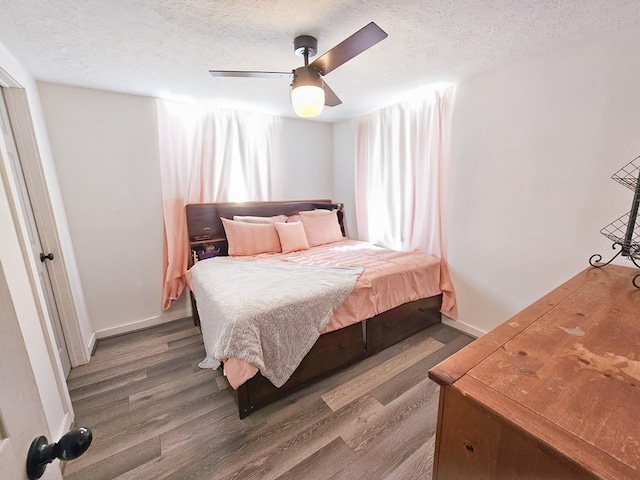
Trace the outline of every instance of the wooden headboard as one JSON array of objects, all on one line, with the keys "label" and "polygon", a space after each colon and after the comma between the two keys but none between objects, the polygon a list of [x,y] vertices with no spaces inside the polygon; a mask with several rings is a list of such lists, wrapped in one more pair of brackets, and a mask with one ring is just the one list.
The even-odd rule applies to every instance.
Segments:
[{"label": "wooden headboard", "polygon": [[238,203],[212,203],[190,204],[186,206],[187,229],[189,238],[190,250],[189,254],[191,259],[192,251],[201,250],[209,246],[220,250],[220,255],[228,255],[228,245],[224,229],[220,217],[232,219],[235,215],[244,216],[273,216],[283,214],[289,216],[302,211],[318,209],[338,210],[337,215],[343,235],[345,235],[343,203],[334,203],[328,199],[319,200],[289,201],[254,202]]}]

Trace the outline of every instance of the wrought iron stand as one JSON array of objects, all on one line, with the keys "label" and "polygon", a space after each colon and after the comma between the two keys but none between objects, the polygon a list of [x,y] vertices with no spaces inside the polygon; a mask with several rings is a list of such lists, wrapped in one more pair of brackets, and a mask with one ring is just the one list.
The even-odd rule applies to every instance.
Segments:
[{"label": "wrought iron stand", "polygon": [[[589,262],[593,267],[601,268],[609,264],[620,255],[627,257],[640,269],[640,232],[640,226],[637,221],[640,207],[640,156],[632,161],[613,175],[612,179],[634,191],[634,197],[630,212],[622,216],[602,229],[601,233],[614,242],[612,248],[620,247],[620,249],[607,263],[601,263],[602,257],[600,254],[595,254],[590,257]],[[632,278],[632,282],[635,287],[640,289],[640,272]]]}]

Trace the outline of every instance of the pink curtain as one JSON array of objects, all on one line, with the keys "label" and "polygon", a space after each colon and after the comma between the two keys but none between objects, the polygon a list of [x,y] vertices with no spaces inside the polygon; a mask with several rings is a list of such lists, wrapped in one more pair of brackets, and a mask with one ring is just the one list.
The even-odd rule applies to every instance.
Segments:
[{"label": "pink curtain", "polygon": [[275,146],[272,139],[278,138],[279,118],[274,116],[219,109],[215,109],[158,100],[157,108],[164,223],[164,279],[162,297],[163,309],[169,308],[171,302],[179,297],[184,289],[189,249],[186,226],[185,207],[188,203],[266,200],[270,199],[271,165]]},{"label": "pink curtain", "polygon": [[451,110],[454,96],[454,87],[439,91],[434,90],[417,99],[393,105],[360,118],[357,125],[356,154],[356,211],[359,239],[397,250],[411,251],[416,249],[439,257],[441,261],[441,289],[443,293],[443,313],[452,318],[457,318],[454,288],[450,278],[446,257],[446,225],[444,215],[445,210],[447,166]]}]

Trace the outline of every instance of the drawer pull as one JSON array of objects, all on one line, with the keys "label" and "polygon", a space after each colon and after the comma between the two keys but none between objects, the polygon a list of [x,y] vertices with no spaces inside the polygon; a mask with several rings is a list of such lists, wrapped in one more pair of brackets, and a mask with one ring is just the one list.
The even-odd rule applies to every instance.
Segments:
[{"label": "drawer pull", "polygon": [[470,451],[468,452],[472,453],[474,452],[474,448],[473,445],[467,442],[464,442],[464,445],[467,451]]}]

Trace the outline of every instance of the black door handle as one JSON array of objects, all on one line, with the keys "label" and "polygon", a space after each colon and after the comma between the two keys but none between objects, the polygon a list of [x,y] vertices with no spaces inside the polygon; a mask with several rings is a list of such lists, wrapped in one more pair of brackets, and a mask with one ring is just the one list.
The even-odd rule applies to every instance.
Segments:
[{"label": "black door handle", "polygon": [[40,254],[40,258],[41,262],[43,262],[47,259],[49,260],[53,260],[54,258],[53,252],[46,255],[45,254],[41,252]]},{"label": "black door handle", "polygon": [[57,458],[61,460],[72,460],[82,455],[90,446],[92,439],[92,433],[88,428],[80,427],[63,435],[59,442],[49,444],[46,436],[41,436],[34,439],[28,452],[27,461],[27,476],[29,480],[39,479],[43,475],[47,465]]}]

